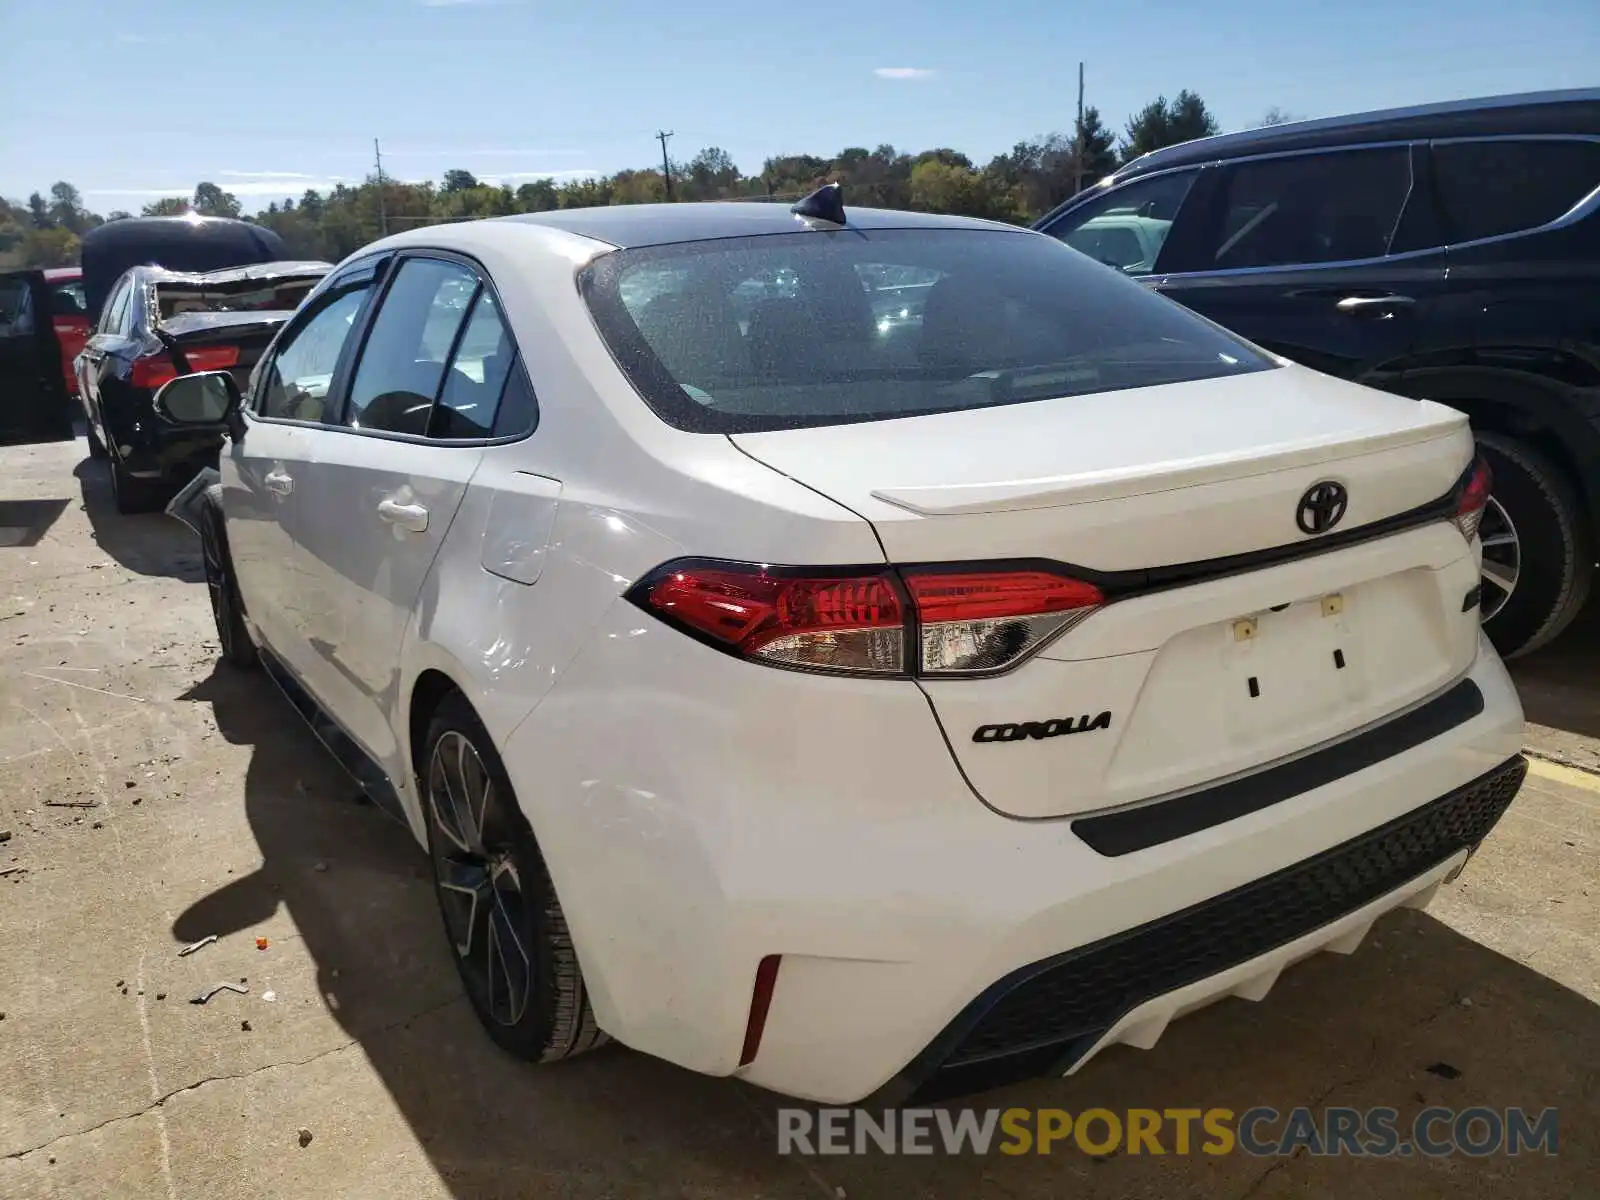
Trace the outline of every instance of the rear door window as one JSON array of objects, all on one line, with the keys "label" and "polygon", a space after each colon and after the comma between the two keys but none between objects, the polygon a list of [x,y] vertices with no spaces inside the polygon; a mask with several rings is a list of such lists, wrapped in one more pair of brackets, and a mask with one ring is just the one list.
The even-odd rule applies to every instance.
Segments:
[{"label": "rear door window", "polygon": [[1191,270],[1217,270],[1317,264],[1376,258],[1386,255],[1411,190],[1412,178],[1410,152],[1406,145],[1295,155],[1223,165],[1205,228],[1198,231],[1197,258]]},{"label": "rear door window", "polygon": [[1153,272],[1177,215],[1198,175],[1198,170],[1175,171],[1130,183],[1075,207],[1047,231],[1081,253],[1127,274],[1138,275]]},{"label": "rear door window", "polygon": [[436,410],[427,430],[431,436],[444,439],[474,439],[494,436],[497,411],[513,365],[514,351],[492,291],[483,287],[471,301],[471,311],[445,375]]},{"label": "rear door window", "polygon": [[1600,185],[1600,143],[1574,140],[1495,140],[1491,141],[1435,143],[1431,149],[1435,183],[1451,241],[1462,242],[1530,230],[1561,217]]},{"label": "rear door window", "polygon": [[1033,232],[971,229],[857,230],[846,236],[803,232],[620,250],[600,257],[580,275],[580,287],[617,362],[656,414],[681,429],[728,433],[892,418],[1219,377],[1272,367],[1248,346],[1181,307]]},{"label": "rear door window", "polygon": [[51,307],[53,316],[87,318],[87,305],[83,282],[78,280],[51,285]]},{"label": "rear door window", "polygon": [[354,428],[424,436],[449,361],[478,283],[472,271],[457,262],[427,258],[409,258],[402,262],[375,315],[351,384],[344,422]]}]

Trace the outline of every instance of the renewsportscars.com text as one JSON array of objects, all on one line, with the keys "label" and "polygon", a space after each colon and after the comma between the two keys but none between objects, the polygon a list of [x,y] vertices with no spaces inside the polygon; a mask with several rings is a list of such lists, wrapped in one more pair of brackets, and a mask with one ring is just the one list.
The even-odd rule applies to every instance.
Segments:
[{"label": "renewsportscars.com text", "polygon": [[815,1155],[888,1154],[921,1155],[1081,1153],[1098,1157],[1120,1152],[1132,1155],[1246,1154],[1259,1157],[1287,1156],[1301,1150],[1314,1156],[1394,1157],[1414,1156],[1556,1154],[1558,1149],[1558,1109],[1428,1107],[1404,1121],[1396,1108],[1294,1108],[1284,1112],[1263,1105],[1238,1112],[1227,1108],[1087,1109],[1077,1112],[1055,1108],[867,1110],[863,1109],[778,1109],[778,1153]]}]

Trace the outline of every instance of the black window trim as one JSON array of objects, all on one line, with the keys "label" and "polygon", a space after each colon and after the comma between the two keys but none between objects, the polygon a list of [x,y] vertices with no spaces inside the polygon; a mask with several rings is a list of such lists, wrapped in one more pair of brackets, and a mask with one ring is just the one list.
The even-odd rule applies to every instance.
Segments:
[{"label": "black window trim", "polygon": [[[1573,225],[1600,211],[1600,180],[1596,185],[1563,214],[1540,225],[1482,238],[1447,243],[1444,248],[1450,250],[1463,250],[1551,232]],[[1430,155],[1434,146],[1492,142],[1579,142],[1600,143],[1600,135],[1572,134],[1505,134],[1451,137],[1426,139]]]},{"label": "black window trim", "polygon": [[[355,317],[356,333],[363,326],[372,307],[372,293],[381,281],[378,277],[384,266],[383,256],[374,256],[351,265],[330,279],[327,285],[315,291],[277,333],[257,369],[256,383],[248,402],[242,407],[247,423],[256,422],[306,428],[322,428],[326,423],[326,419],[315,421],[261,414],[260,407],[269,374],[281,353],[281,346],[286,335],[298,332],[329,307],[360,286],[368,293]],[[353,338],[342,345],[329,382],[328,399],[335,397],[343,383]]]},{"label": "black window trim", "polygon": [[[1600,184],[1562,215],[1543,225],[1469,241],[1451,242],[1370,258],[1313,263],[1191,271],[1152,272],[1141,279],[1183,279],[1242,276],[1264,273],[1365,266],[1403,261],[1453,250],[1466,249],[1549,232],[1573,225],[1600,211]],[[1143,181],[1187,170],[1220,168],[1246,162],[1401,146],[1413,147],[1413,191],[1418,181],[1415,166],[1415,149],[1421,147],[1431,153],[1432,146],[1473,142],[1514,141],[1577,141],[1600,142],[1600,135],[1574,134],[1505,134],[1358,142],[1221,158],[1200,163],[1194,162],[1138,174],[1099,194],[1109,195]],[[1082,206],[1074,203],[1039,231],[1060,239],[1055,230]],[[1087,191],[1083,203],[1089,203]]]},{"label": "black window trim", "polygon": [[[338,385],[337,412],[325,413],[323,422],[295,422],[338,433],[422,445],[448,447],[480,447],[510,444],[527,439],[537,431],[541,420],[538,396],[500,296],[487,269],[478,260],[460,252],[440,247],[407,247],[396,252],[387,263],[375,294],[360,318],[358,330],[347,347],[348,361],[343,352],[334,383]],[[513,362],[502,387],[501,402],[510,383],[511,371],[521,370],[533,401],[533,421],[528,429],[514,433],[477,438],[447,438],[354,427],[344,423],[349,406],[348,387],[364,353],[371,329],[389,289],[404,262],[414,259],[433,259],[456,263],[468,269],[477,281],[445,361],[445,369],[435,393],[427,424],[430,428],[454,356],[472,314],[472,306],[485,290],[492,296],[511,347]]]}]

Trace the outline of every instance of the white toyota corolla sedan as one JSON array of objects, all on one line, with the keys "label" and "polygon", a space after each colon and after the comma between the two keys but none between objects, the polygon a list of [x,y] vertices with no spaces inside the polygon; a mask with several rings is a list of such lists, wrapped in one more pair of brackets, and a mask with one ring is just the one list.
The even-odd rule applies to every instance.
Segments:
[{"label": "white toyota corolla sedan", "polygon": [[1044,235],[971,220],[850,208],[826,191],[799,205],[711,204],[572,210],[418,229],[371,245],[332,271],[283,329],[243,398],[225,373],[171,382],[159,402],[168,420],[228,424],[219,482],[197,500],[209,582],[225,658],[264,666],[336,754],[430,851],[448,941],[477,1014],[498,1044],[527,1060],[558,1060],[612,1038],[676,1063],[824,1102],[935,1097],[1078,1067],[1108,1044],[1152,1045],[1174,1017],[1224,996],[1261,999],[1285,967],[1320,950],[1351,951],[1385,910],[1423,903],[1462,867],[1521,785],[1521,709],[1507,674],[1479,630],[1477,525],[1489,483],[1462,415],[1290,366]]}]

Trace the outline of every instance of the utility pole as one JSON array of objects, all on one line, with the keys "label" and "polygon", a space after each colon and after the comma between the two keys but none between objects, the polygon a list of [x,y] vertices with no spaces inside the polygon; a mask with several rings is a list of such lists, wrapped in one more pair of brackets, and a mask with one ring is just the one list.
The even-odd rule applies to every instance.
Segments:
[{"label": "utility pole", "polygon": [[379,140],[375,137],[374,145],[376,169],[378,184],[378,200],[381,236],[387,236],[388,232],[386,210],[386,190],[381,159],[381,151],[379,145]]},{"label": "utility pole", "polygon": [[655,137],[661,143],[662,151],[663,174],[664,178],[666,199],[669,201],[673,200],[673,186],[667,149],[667,140],[674,135],[672,131],[658,131]]},{"label": "utility pole", "polygon": [[1075,128],[1074,151],[1074,170],[1075,178],[1074,195],[1082,191],[1084,172],[1084,63],[1080,61],[1078,75],[1078,87],[1077,120]]}]

